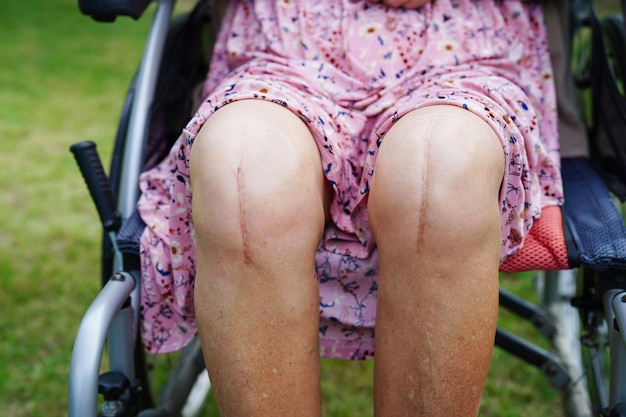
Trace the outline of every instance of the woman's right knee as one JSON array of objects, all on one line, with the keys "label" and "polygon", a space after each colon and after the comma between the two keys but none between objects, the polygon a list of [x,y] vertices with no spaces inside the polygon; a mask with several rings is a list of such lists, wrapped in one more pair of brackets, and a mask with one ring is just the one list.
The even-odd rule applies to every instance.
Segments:
[{"label": "woman's right knee", "polygon": [[247,256],[267,243],[277,233],[294,235],[311,242],[319,239],[324,223],[324,180],[319,152],[312,136],[305,124],[294,114],[274,103],[249,100],[229,104],[218,111],[208,119],[196,138],[191,150],[190,170],[193,198],[193,219],[199,244],[219,242],[221,248],[248,251]]}]

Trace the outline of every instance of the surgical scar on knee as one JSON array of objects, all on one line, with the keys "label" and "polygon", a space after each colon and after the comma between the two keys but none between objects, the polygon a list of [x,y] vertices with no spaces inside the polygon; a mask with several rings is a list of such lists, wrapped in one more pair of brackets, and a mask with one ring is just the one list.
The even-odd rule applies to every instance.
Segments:
[{"label": "surgical scar on knee", "polygon": [[251,263],[252,259],[250,255],[247,231],[244,200],[244,195],[242,183],[242,170],[241,166],[238,166],[236,172],[236,180],[238,197],[240,229],[241,230],[242,246],[244,261],[247,264]]},{"label": "surgical scar on knee", "polygon": [[425,137],[424,147],[421,154],[422,160],[420,161],[421,167],[420,171],[421,175],[420,182],[421,196],[419,196],[418,220],[417,225],[417,251],[420,252],[424,242],[426,225],[425,218],[428,206],[428,177],[429,165],[428,167],[430,141],[432,137],[434,126],[434,120],[431,120],[431,122]]}]

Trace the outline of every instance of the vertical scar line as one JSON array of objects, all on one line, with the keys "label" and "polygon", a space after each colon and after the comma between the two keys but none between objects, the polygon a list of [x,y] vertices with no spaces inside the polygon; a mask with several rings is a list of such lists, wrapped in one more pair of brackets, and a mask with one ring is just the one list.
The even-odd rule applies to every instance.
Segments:
[{"label": "vertical scar line", "polygon": [[422,165],[423,163],[422,172],[422,176],[421,180],[422,184],[422,193],[418,212],[417,239],[417,251],[420,252],[424,241],[425,229],[425,217],[428,205],[427,197],[428,177],[428,171],[429,169],[428,164],[429,156],[428,156],[430,142],[435,123],[433,119],[430,120],[430,125],[427,132],[426,131],[425,146],[423,152]]},{"label": "vertical scar line", "polygon": [[237,168],[236,175],[237,188],[239,208],[239,216],[241,233],[242,241],[242,245],[244,261],[247,264],[251,263],[251,257],[249,252],[248,243],[247,228],[245,218],[244,200],[242,186],[242,169],[240,164]]}]

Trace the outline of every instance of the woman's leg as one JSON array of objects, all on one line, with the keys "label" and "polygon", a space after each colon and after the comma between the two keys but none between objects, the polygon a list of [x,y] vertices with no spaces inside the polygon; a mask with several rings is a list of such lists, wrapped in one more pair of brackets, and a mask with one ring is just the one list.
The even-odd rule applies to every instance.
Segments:
[{"label": "woman's leg", "polygon": [[498,306],[498,277],[500,246],[499,190],[504,171],[504,155],[499,139],[485,122],[465,109],[448,106],[433,106],[414,111],[401,118],[386,135],[378,155],[369,200],[370,223],[379,247],[380,261],[380,283],[376,326],[375,399],[376,416],[464,417],[476,416],[492,353]]},{"label": "woman's leg", "polygon": [[319,153],[311,134],[303,122],[291,112],[274,103],[249,100],[229,104],[212,115],[201,130],[191,150],[191,179],[193,195],[193,216],[198,256],[197,274],[195,282],[195,308],[204,354],[220,412],[224,416],[320,416],[318,326],[318,287],[314,269],[314,257],[325,223],[325,185]]}]

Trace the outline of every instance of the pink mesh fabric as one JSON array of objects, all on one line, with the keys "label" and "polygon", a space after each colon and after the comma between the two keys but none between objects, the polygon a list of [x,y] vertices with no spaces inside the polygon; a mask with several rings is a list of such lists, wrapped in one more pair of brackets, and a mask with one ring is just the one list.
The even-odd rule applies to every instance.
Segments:
[{"label": "pink mesh fabric", "polygon": [[536,219],[531,229],[530,233],[525,239],[523,247],[520,250],[509,257],[501,264],[500,270],[503,272],[519,272],[531,270],[558,270],[569,269],[568,262],[566,245],[563,230],[561,210],[559,206],[549,206],[542,209],[542,214],[540,218]]}]

